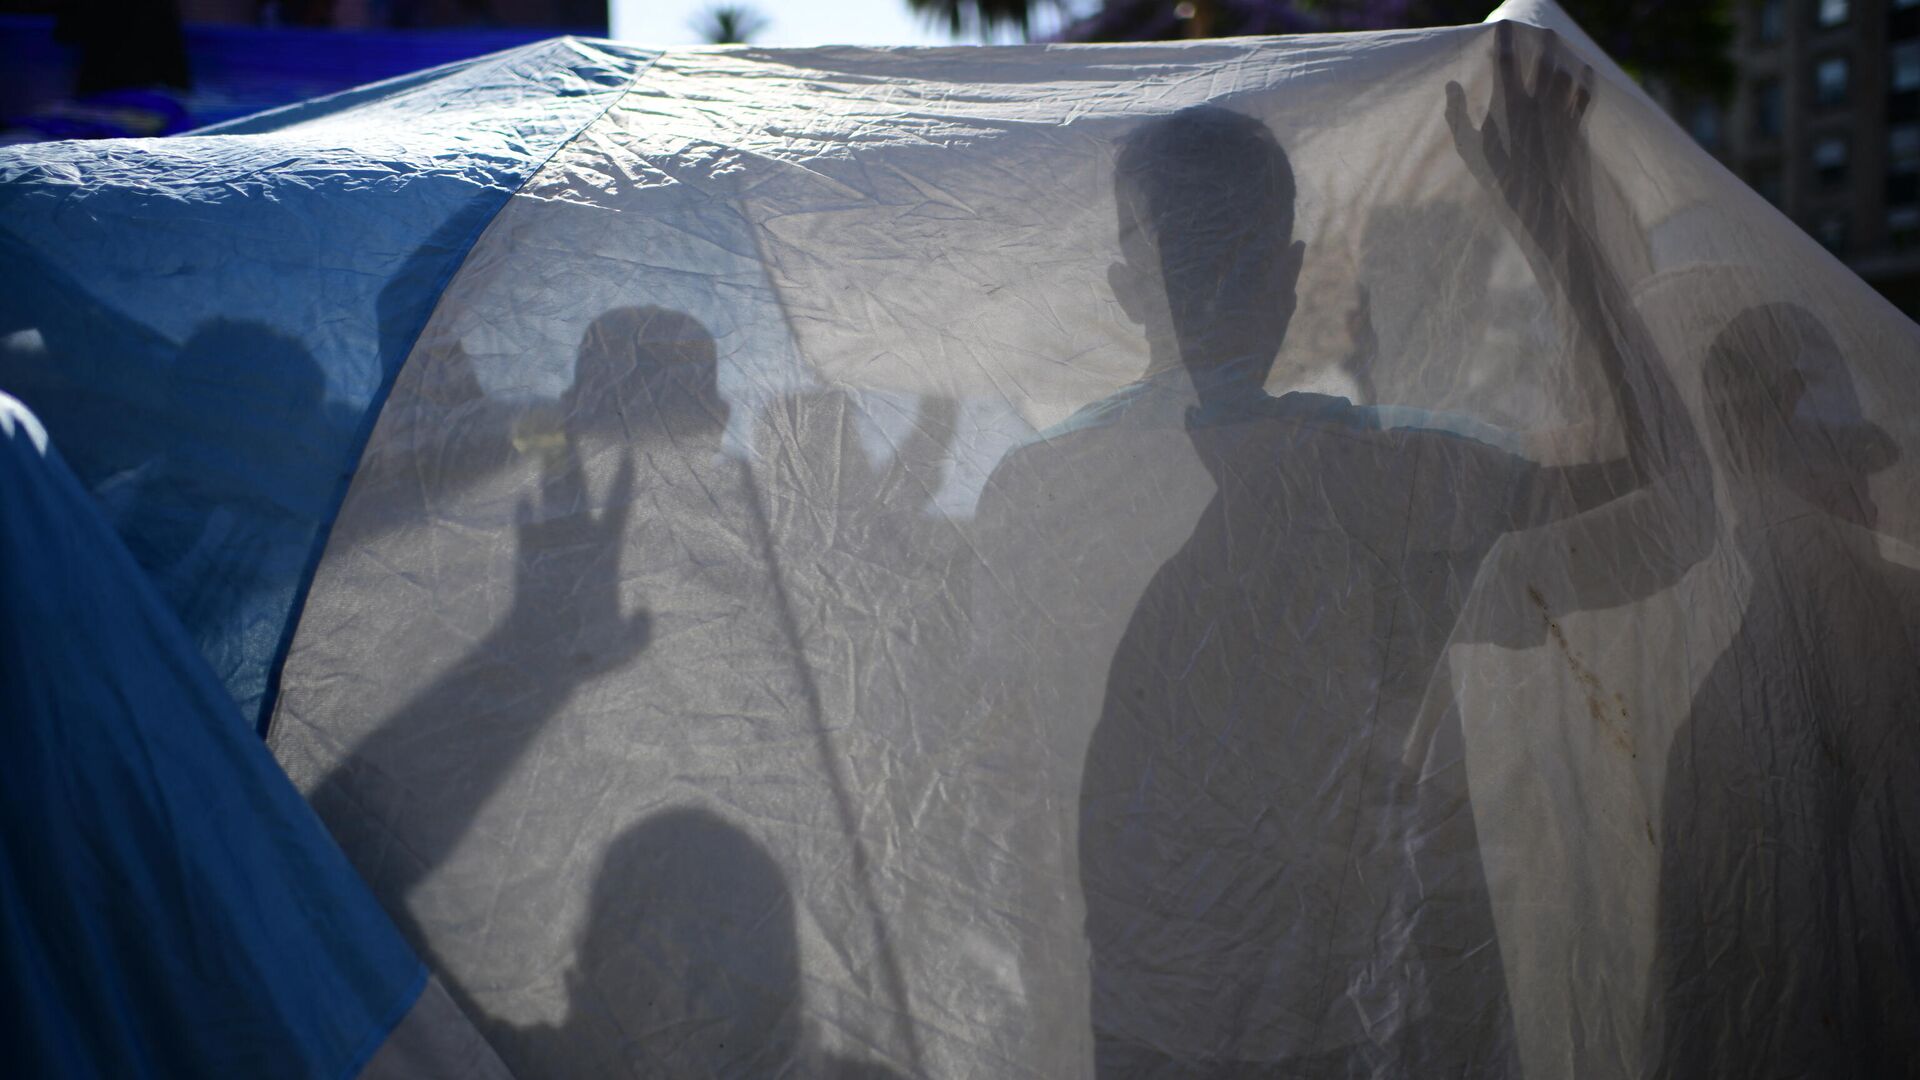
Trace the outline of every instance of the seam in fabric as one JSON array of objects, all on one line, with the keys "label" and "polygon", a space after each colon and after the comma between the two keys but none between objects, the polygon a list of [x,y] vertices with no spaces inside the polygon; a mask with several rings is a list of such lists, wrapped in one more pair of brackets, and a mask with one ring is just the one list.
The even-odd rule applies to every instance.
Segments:
[{"label": "seam in fabric", "polygon": [[[266,742],[272,731],[284,669],[319,567],[324,558],[330,537],[384,408],[401,372],[411,361],[419,339],[437,311],[447,289],[458,276],[481,239],[508,205],[552,164],[558,156],[626,99],[666,50],[656,52],[630,76],[626,87],[558,144],[520,181],[467,237],[463,253],[432,292],[432,300],[410,337],[406,353],[390,372],[383,372],[381,383],[368,402],[325,518],[321,521],[293,595],[288,615],[269,667],[255,726],[257,736]],[[568,35],[553,41],[570,47],[581,41]]]}]

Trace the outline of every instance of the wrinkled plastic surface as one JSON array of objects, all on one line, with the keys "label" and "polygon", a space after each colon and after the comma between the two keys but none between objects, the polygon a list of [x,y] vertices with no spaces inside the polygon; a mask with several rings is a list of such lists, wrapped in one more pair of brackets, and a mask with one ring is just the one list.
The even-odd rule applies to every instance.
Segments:
[{"label": "wrinkled plastic surface", "polygon": [[1920,331],[1678,131],[1550,5],[1510,4],[1507,23],[1429,31],[1156,46],[667,51],[504,203],[448,285],[381,410],[312,583],[274,705],[273,750],[516,1075],[1286,1076],[1903,1074],[1919,1063],[1915,772]]},{"label": "wrinkled plastic surface", "polygon": [[459,64],[170,140],[52,143],[10,149],[0,160],[0,253],[8,286],[0,292],[0,385],[38,413],[250,719],[260,721],[288,623],[378,402],[471,240],[518,185],[616,96],[645,57],[627,50],[562,41]]},{"label": "wrinkled plastic surface", "polygon": [[166,606],[28,412],[0,394],[0,733],[0,973],[8,992],[0,1023],[11,1074],[25,1076],[280,1076],[328,1079],[357,1074],[419,994],[427,973],[368,890],[239,713]]}]

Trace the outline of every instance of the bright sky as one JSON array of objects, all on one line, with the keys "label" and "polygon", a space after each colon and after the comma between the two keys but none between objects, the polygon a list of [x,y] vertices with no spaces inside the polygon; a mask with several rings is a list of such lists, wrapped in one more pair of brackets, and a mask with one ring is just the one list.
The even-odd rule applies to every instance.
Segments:
[{"label": "bright sky", "polygon": [[[943,28],[924,24],[909,8],[905,0],[736,0],[752,8],[770,20],[767,29],[754,38],[754,43],[765,45],[869,44],[932,45],[954,43]],[[641,45],[678,45],[702,43],[702,37],[689,25],[699,13],[711,6],[716,0],[610,0],[611,37]]]}]

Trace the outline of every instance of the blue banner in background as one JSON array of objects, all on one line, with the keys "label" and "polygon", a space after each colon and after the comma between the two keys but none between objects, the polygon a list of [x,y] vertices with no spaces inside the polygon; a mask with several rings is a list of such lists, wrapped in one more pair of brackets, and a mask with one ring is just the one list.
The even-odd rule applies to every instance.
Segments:
[{"label": "blue banner in background", "polygon": [[75,51],[55,40],[52,16],[0,16],[0,57],[7,57],[0,79],[0,142],[166,135],[215,124],[325,94],[570,33],[603,37],[604,26],[433,29],[429,30],[339,30],[190,24],[183,31],[194,88],[187,92],[157,89],[74,97]]}]

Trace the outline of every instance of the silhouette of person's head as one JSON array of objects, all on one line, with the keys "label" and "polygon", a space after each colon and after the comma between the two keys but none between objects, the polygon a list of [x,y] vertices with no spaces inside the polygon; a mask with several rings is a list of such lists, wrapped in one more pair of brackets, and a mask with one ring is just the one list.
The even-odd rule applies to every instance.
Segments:
[{"label": "silhouette of person's head", "polygon": [[780,1075],[801,1051],[800,986],[793,904],[781,867],[752,837],[709,811],[683,808],[663,812],[630,828],[609,848],[591,896],[588,925],[571,974],[569,1027],[596,1041],[617,1040],[622,1063],[642,1075]]},{"label": "silhouette of person's head", "polygon": [[1108,278],[1125,312],[1147,329],[1157,371],[1173,362],[1166,350],[1175,349],[1202,398],[1264,385],[1294,312],[1304,244],[1293,241],[1295,183],[1290,161],[1271,131],[1258,120],[1214,106],[1198,106],[1143,124],[1126,138],[1116,162],[1115,183],[1122,260],[1111,267]]},{"label": "silhouette of person's head", "polygon": [[675,438],[717,438],[727,425],[729,409],[718,389],[716,341],[700,322],[681,312],[648,306],[612,309],[595,319],[585,332],[578,351],[573,382],[560,403],[574,432],[610,429],[624,436],[659,428]]},{"label": "silhouette of person's head", "polygon": [[181,348],[172,367],[173,396],[182,408],[195,415],[212,417],[221,427],[238,423],[253,428],[300,428],[312,421],[325,397],[325,375],[301,341],[261,322],[216,318],[198,326]]},{"label": "silhouette of person's head", "polygon": [[1705,393],[1721,452],[1738,489],[1751,493],[1775,484],[1836,517],[1873,529],[1878,521],[1867,478],[1896,461],[1899,448],[1883,430],[1865,418],[1851,377],[1837,345],[1824,325],[1806,309],[1787,302],[1748,307],[1723,328],[1709,349],[1704,372]]},{"label": "silhouette of person's head", "polygon": [[[264,323],[248,320],[213,319],[199,325],[177,353],[169,371],[169,394],[176,433],[197,431],[195,438],[175,438],[171,467],[193,476],[195,484],[217,486],[235,484],[264,498],[268,493],[257,491],[263,469],[282,476],[310,475],[316,467],[332,471],[331,456],[342,450],[351,433],[327,409],[325,372],[300,340]],[[276,501],[302,497],[302,489],[291,487],[271,493]]]}]

